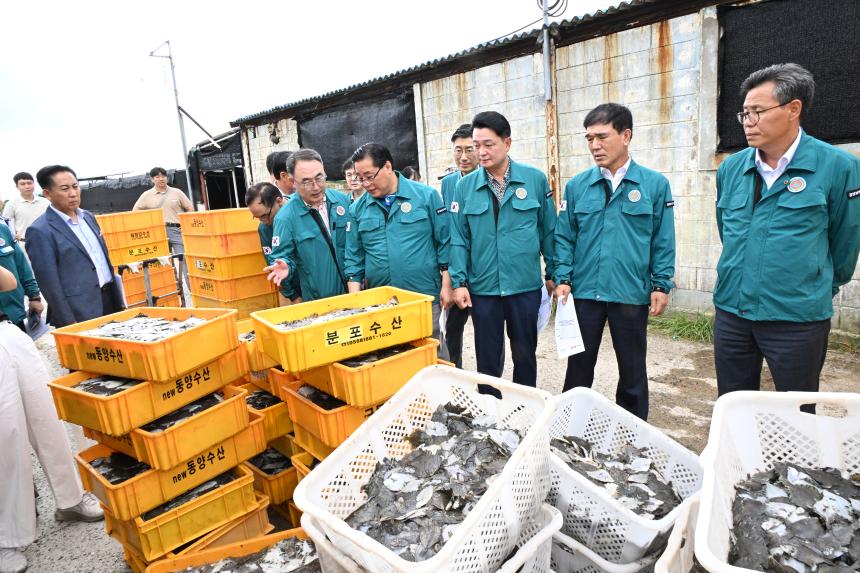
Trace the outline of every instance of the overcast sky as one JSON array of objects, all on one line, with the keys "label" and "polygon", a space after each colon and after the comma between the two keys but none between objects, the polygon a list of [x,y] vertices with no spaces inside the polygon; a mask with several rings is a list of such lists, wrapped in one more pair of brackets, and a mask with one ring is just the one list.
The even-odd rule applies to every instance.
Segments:
[{"label": "overcast sky", "polygon": [[[148,54],[169,38],[175,62],[180,104],[214,135],[227,130],[231,120],[289,102],[344,87],[456,52],[514,31],[542,16],[535,0],[457,1],[453,0],[273,1],[258,0],[193,2],[152,0],[145,2],[14,2],[4,7],[4,24],[0,39],[0,173],[0,193],[5,199],[15,192],[11,177],[20,170],[34,173],[45,164],[68,163],[82,177],[128,172],[142,173],[155,165],[181,169],[183,161],[168,61]],[[616,4],[610,0],[571,0],[562,18],[571,18]],[[206,136],[186,120],[186,131],[189,148]]]}]

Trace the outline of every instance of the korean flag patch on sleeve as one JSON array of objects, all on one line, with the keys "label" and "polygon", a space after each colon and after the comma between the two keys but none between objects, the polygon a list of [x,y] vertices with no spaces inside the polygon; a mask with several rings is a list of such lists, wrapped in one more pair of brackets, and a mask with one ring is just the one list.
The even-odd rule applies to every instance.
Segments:
[{"label": "korean flag patch on sleeve", "polygon": [[566,211],[567,209],[567,202],[566,200],[562,200],[560,203],[559,207],[559,211]]},{"label": "korean flag patch on sleeve", "polygon": [[280,237],[277,235],[273,235],[271,243],[272,247],[278,247],[280,244]]},{"label": "korean flag patch on sleeve", "polygon": [[450,208],[450,212],[454,213],[458,213],[459,211],[459,206],[458,202],[452,202]]}]

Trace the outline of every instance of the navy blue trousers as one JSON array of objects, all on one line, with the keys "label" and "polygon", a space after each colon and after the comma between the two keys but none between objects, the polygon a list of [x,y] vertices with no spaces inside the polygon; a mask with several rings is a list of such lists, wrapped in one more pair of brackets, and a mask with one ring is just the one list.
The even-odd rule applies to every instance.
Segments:
[{"label": "navy blue trousers", "polygon": [[714,352],[719,396],[737,390],[759,390],[763,360],[767,361],[777,391],[801,391],[814,392],[819,390],[819,377],[825,360],[831,322],[827,320],[804,323],[781,321],[751,321],[717,308],[714,326]]},{"label": "navy blue trousers", "polygon": [[574,301],[585,350],[581,353],[569,357],[564,387],[564,391],[577,387],[591,387],[594,379],[594,371],[605,325],[608,319],[610,332],[619,369],[619,379],[616,391],[616,404],[644,420],[647,419],[649,403],[648,396],[648,383],[646,367],[648,306],[578,299]]},{"label": "navy blue trousers", "polygon": [[509,296],[491,296],[471,295],[472,305],[471,313],[474,327],[477,369],[481,373],[501,378],[504,365],[504,335],[506,330],[510,343],[514,367],[513,374],[513,382],[527,386],[536,387],[537,368],[536,356],[537,340],[537,321],[542,291],[538,290]]}]

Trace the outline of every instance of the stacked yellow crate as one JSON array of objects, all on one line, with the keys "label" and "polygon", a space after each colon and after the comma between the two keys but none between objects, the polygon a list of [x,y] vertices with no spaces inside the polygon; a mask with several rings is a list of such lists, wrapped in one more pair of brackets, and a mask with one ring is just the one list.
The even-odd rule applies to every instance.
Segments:
[{"label": "stacked yellow crate", "polygon": [[[296,483],[308,475],[316,464],[324,459],[418,371],[437,362],[438,341],[427,338],[432,332],[432,297],[390,287],[382,287],[361,292],[258,312],[252,315],[253,324],[243,326],[240,330],[252,327],[256,334],[252,353],[264,352],[270,361],[256,360],[257,367],[274,362],[280,366],[270,367],[267,379],[253,374],[248,380],[259,386],[268,385],[270,392],[284,401],[293,429],[292,465],[296,472]],[[279,323],[323,315],[341,309],[356,309],[390,302],[395,296],[398,304],[363,313],[357,313],[290,330],[279,328]],[[405,343],[413,348],[385,358],[351,368],[340,361]],[[324,407],[300,393],[302,385],[309,385],[344,404]],[[297,525],[301,514],[292,502],[280,497],[272,500],[273,508]],[[316,395],[319,400],[331,402],[327,397]]]},{"label": "stacked yellow crate", "polygon": [[[128,306],[139,306],[146,303],[147,298],[143,272],[133,273],[127,269],[120,273],[120,266],[170,255],[162,209],[157,210],[131,211],[96,216],[108,249],[114,272],[120,274]],[[173,266],[155,264],[149,266],[151,294],[155,297],[155,306],[180,306]]]},{"label": "stacked yellow crate", "polygon": [[258,224],[246,209],[226,209],[204,212],[184,213],[179,215],[189,277],[189,286],[194,306],[200,308],[232,308],[238,310],[238,319],[245,319],[251,312],[278,306],[277,288],[267,279],[263,269],[266,265],[262,252],[257,230]]},{"label": "stacked yellow crate", "polygon": [[[269,499],[254,492],[252,474],[241,464],[266,448],[265,416],[248,412],[245,401],[247,390],[230,385],[249,373],[244,350],[238,346],[235,310],[215,309],[146,308],[133,309],[54,330],[61,365],[77,371],[49,383],[59,418],[83,426],[85,435],[99,443],[78,453],[76,459],[84,486],[103,503],[107,532],[122,543],[128,563],[136,573],[152,562],[262,536],[272,529],[266,513]],[[85,333],[110,321],[125,321],[141,313],[151,317],[181,320],[194,316],[206,322],[156,342],[142,342],[93,336]],[[99,376],[124,378],[129,387],[108,395],[85,392],[80,385]],[[184,417],[169,427],[148,427],[151,423],[201,399],[210,399],[209,407]],[[126,463],[136,468],[120,479],[108,480],[97,467],[106,459]],[[164,504],[218,477],[222,483],[186,502],[163,509]]]}]

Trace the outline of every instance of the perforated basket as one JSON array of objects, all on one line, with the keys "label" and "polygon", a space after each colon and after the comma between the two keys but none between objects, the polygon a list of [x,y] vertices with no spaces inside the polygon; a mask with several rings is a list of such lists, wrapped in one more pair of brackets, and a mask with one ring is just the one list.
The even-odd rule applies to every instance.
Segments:
[{"label": "perforated basket", "polygon": [[[314,470],[313,478],[301,481],[294,493],[294,501],[301,510],[315,518],[321,529],[337,547],[366,569],[375,573],[406,572],[410,573],[477,572],[495,571],[515,547],[525,520],[539,509],[549,488],[549,453],[547,429],[552,412],[549,394],[543,391],[506,382],[499,379],[442,366],[429,366],[416,375]],[[368,481],[377,463],[387,457],[400,458],[413,449],[407,438],[414,430],[425,428],[436,408],[449,402],[462,406],[473,414],[494,416],[502,424],[522,431],[524,436],[519,446],[473,509],[435,556],[420,563],[405,561],[375,540],[349,527],[343,520],[366,500],[361,488]],[[501,393],[502,399],[478,392],[478,384],[492,385]]]},{"label": "perforated basket", "polygon": [[[678,506],[660,520],[649,520],[624,507],[603,488],[596,485],[554,456],[551,464],[552,482],[547,501],[561,511],[564,517],[562,532],[583,543],[607,561],[620,564],[633,562],[664,544],[680,511]],[[699,491],[703,469],[697,456],[655,428],[588,388],[576,388],[554,398],[556,409],[550,428],[551,437],[574,436],[586,439],[600,452],[614,452],[627,443],[646,448],[654,466],[683,499]]]},{"label": "perforated basket", "polygon": [[[860,473],[860,393],[823,393],[738,391],[720,397],[715,404],[707,448],[702,459],[705,470],[698,516],[696,523],[695,554],[701,564],[710,571],[739,573],[750,570],[727,565],[732,523],[732,504],[735,497],[734,485],[752,473],[772,469],[775,462],[791,462],[810,467],[834,467],[852,474]],[[800,412],[801,405],[816,403],[818,415]],[[834,413],[841,417],[832,417],[824,413]]]},{"label": "perforated basket", "polygon": [[556,533],[553,538],[551,553],[551,570],[560,573],[634,573],[638,572],[649,573],[653,572],[657,554],[625,564],[615,564],[607,561],[584,545],[572,538],[562,533]]},{"label": "perforated basket", "polygon": [[694,565],[694,548],[695,528],[699,505],[699,494],[685,500],[680,513],[676,520],[664,551],[655,564],[654,569],[655,573],[688,573]]}]

